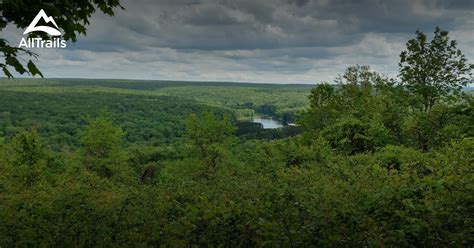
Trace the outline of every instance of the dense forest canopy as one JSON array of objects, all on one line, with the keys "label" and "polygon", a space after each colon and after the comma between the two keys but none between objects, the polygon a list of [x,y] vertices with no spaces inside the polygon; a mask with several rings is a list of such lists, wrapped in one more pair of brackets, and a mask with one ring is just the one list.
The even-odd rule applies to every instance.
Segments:
[{"label": "dense forest canopy", "polygon": [[[307,247],[312,246],[363,247],[367,246],[396,247],[469,247],[473,245],[473,225],[474,103],[473,94],[464,88],[471,82],[473,65],[468,62],[445,31],[437,28],[431,42],[419,30],[400,56],[400,76],[394,79],[380,74],[365,66],[351,66],[333,82],[319,84],[312,88],[308,86],[173,82],[137,82],[94,80],[0,80],[0,247],[143,246]],[[281,120],[296,121],[297,126],[263,131],[261,125],[242,123],[242,118],[268,114]]]}]

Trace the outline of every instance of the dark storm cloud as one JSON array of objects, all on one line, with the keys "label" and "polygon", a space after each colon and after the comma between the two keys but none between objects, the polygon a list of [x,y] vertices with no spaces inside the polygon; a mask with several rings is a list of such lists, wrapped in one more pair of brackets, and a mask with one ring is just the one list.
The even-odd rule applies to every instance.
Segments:
[{"label": "dark storm cloud", "polygon": [[127,35],[134,35],[143,38],[145,46],[156,47],[167,47],[179,49],[199,49],[206,50],[229,49],[265,49],[287,47],[316,46],[342,46],[362,40],[364,34],[369,32],[402,33],[413,33],[417,28],[430,30],[439,25],[452,29],[456,17],[467,16],[473,5],[467,1],[456,1],[452,3],[444,1],[379,1],[375,0],[357,1],[340,1],[280,0],[265,1],[251,0],[222,0],[204,1],[134,1],[125,3],[127,9],[123,14],[119,14],[116,23],[129,30]]},{"label": "dark storm cloud", "polygon": [[392,75],[396,75],[398,56],[406,41],[414,36],[414,32],[418,29],[430,34],[437,25],[451,31],[451,37],[458,40],[461,48],[471,62],[474,56],[473,19],[474,1],[416,0],[360,0],[356,1],[330,0],[133,0],[123,1],[126,11],[118,10],[114,18],[99,14],[94,15],[86,37],[80,37],[77,43],[69,45],[67,51],[39,51],[47,57],[55,58],[54,62],[42,61],[44,68],[59,76],[94,76],[115,78],[120,77],[154,79],[219,80],[300,83],[312,83],[323,80],[329,80],[343,71],[346,66],[353,64],[368,64],[380,71]]}]

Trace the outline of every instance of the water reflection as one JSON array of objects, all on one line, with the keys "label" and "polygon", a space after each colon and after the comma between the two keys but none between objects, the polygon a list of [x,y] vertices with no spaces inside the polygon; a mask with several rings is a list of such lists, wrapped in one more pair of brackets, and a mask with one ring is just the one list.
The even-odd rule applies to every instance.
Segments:
[{"label": "water reflection", "polygon": [[283,124],[279,121],[269,117],[254,117],[253,120],[254,123],[260,123],[262,124],[264,129],[273,129],[283,127]]}]

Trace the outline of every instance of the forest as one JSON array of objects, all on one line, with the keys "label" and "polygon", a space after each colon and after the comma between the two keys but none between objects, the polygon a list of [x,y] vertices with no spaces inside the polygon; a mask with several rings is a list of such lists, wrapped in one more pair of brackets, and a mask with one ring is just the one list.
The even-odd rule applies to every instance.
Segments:
[{"label": "forest", "polygon": [[[474,195],[474,95],[471,89],[474,65],[470,64],[446,31],[437,28],[431,40],[421,31],[408,41],[399,58],[399,76],[391,77],[378,73],[367,66],[355,65],[349,67],[331,82],[322,82],[315,85],[288,85],[212,82],[193,82],[81,79],[0,79],[0,247],[333,247],[472,247],[474,243],[473,199]],[[276,129],[263,129],[261,125],[244,120],[255,116],[269,116],[286,123],[297,123]]]}]

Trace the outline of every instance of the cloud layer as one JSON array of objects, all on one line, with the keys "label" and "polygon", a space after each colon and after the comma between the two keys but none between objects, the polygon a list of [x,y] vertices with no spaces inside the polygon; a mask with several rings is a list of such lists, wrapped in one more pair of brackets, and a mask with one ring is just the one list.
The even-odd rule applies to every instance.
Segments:
[{"label": "cloud layer", "polygon": [[[437,25],[451,31],[451,37],[459,41],[459,46],[472,63],[474,58],[474,1],[425,1],[401,0],[397,1],[367,0],[361,1],[321,0],[129,0],[123,1],[126,11],[117,11],[115,18],[97,14],[93,17],[86,37],[79,37],[77,43],[68,45],[66,50],[39,50],[40,57],[39,66],[47,77],[127,78],[147,79],[237,81],[272,83],[313,83],[331,80],[350,64],[366,64],[383,73],[396,76],[398,56],[406,41],[413,37],[417,28],[430,34]],[[13,44],[21,38],[21,31],[10,26],[1,32]]]}]

